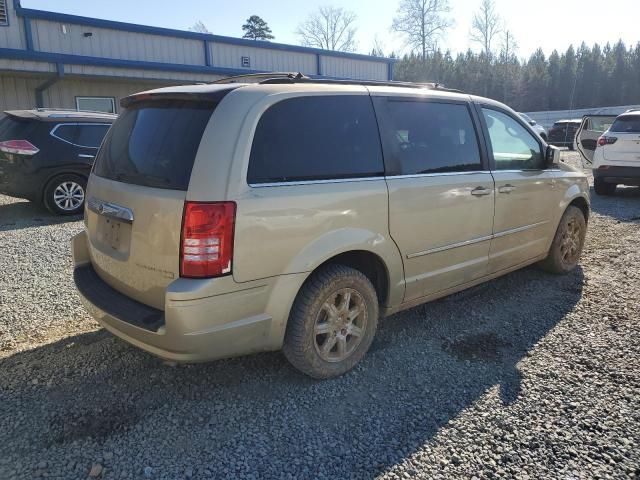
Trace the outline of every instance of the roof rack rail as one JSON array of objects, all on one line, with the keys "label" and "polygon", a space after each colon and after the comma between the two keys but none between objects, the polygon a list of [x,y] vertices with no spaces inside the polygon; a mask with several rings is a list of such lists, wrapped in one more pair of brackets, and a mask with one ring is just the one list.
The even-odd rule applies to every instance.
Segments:
[{"label": "roof rack rail", "polygon": [[438,83],[419,83],[396,81],[359,80],[355,79],[341,79],[319,78],[312,78],[304,76],[300,78],[269,78],[260,82],[260,84],[304,83],[317,84],[353,85],[372,86],[388,86],[408,88],[419,89],[427,89],[444,91],[458,93],[464,93],[460,90],[447,88],[443,85]]},{"label": "roof rack rail", "polygon": [[294,80],[295,79],[305,79],[310,78],[299,72],[267,72],[263,73],[258,73],[239,75],[227,77],[211,82],[213,84],[243,83],[244,83],[248,80],[255,80],[262,84],[261,80],[278,79],[282,78]]},{"label": "roof rack rail", "polygon": [[457,89],[448,88],[439,83],[425,83],[394,81],[363,80],[353,79],[315,78],[307,76],[300,72],[266,72],[262,73],[240,75],[228,77],[212,82],[213,84],[246,83],[250,80],[260,84],[307,83],[312,84],[356,85],[369,86],[388,86],[409,88],[416,89],[428,89],[456,93],[465,93]]}]

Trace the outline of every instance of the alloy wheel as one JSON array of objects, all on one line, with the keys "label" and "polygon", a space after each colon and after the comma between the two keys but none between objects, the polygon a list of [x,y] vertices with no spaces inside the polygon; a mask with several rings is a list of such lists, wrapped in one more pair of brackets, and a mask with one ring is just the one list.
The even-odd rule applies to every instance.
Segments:
[{"label": "alloy wheel", "polygon": [[322,305],[314,323],[314,344],[317,354],[324,360],[328,362],[341,362],[351,355],[362,341],[367,324],[368,313],[366,303],[363,297],[358,291],[348,288],[343,288],[331,294]]},{"label": "alloy wheel", "polygon": [[78,183],[71,181],[66,181],[59,184],[55,189],[53,193],[53,200],[57,207],[62,210],[68,212],[76,210],[84,203],[85,193],[83,187]]}]

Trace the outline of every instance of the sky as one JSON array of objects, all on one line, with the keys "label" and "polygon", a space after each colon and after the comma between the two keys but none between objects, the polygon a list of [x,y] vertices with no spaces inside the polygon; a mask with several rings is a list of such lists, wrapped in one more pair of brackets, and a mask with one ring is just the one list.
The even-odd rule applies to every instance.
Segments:
[{"label": "sky", "polygon": [[[198,20],[202,21],[213,34],[242,37],[241,26],[250,15],[257,14],[267,21],[279,43],[300,44],[294,30],[312,12],[322,5],[330,5],[356,12],[358,53],[370,53],[377,37],[386,54],[392,51],[406,53],[402,38],[391,32],[390,27],[400,0],[281,0],[277,1],[243,0],[239,1],[219,0],[182,0],[178,2],[162,0],[45,0],[21,0],[24,7],[176,29],[187,29]],[[640,29],[637,22],[640,17],[640,0],[616,0],[612,8],[593,0],[494,0],[505,27],[513,33],[518,45],[518,56],[527,57],[540,46],[547,56],[555,49],[564,52],[571,43],[577,47],[584,40],[588,45],[614,43],[620,38],[628,45],[634,45],[640,41]],[[455,52],[466,51],[469,47],[478,50],[469,40],[469,31],[474,13],[482,0],[449,0],[454,24],[440,43],[441,49]]]}]

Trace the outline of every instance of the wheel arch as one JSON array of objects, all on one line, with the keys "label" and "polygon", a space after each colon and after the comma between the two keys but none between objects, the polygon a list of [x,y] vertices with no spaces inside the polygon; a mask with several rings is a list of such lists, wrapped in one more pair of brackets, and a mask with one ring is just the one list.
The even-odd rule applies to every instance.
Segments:
[{"label": "wheel arch", "polygon": [[402,303],[404,296],[404,266],[400,252],[396,244],[389,236],[382,233],[360,228],[341,228],[326,233],[315,239],[307,245],[293,258],[284,270],[285,273],[306,273],[305,281],[310,276],[321,266],[332,263],[341,263],[359,270],[370,278],[376,289],[383,306],[392,306]]},{"label": "wheel arch", "polygon": [[349,267],[359,271],[369,279],[375,288],[378,298],[379,304],[382,306],[386,305],[389,299],[390,291],[390,283],[389,272],[386,264],[380,256],[368,250],[352,250],[337,254],[321,263],[310,273],[309,278],[318,270],[328,265],[337,264]]},{"label": "wheel arch", "polygon": [[582,196],[576,196],[567,206],[567,208],[571,206],[575,206],[581,210],[584,216],[586,222],[588,223],[589,218],[590,214],[590,206],[588,201]]},{"label": "wheel arch", "polygon": [[89,176],[88,174],[74,170],[63,169],[51,172],[47,175],[42,183],[40,199],[41,202],[45,202],[45,197],[47,189],[55,178],[65,175],[75,175],[83,178],[88,183]]}]

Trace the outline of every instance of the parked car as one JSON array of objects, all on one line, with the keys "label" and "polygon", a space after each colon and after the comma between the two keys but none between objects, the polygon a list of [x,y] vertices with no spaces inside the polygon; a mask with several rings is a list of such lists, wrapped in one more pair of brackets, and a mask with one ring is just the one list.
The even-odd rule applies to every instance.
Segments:
[{"label": "parked car", "polygon": [[527,114],[521,112],[517,113],[525,120],[542,139],[546,142],[548,139],[548,135],[546,130],[543,126],[539,124],[534,120],[530,118]]},{"label": "parked car", "polygon": [[548,140],[549,144],[560,147],[567,147],[573,151],[575,134],[581,123],[581,119],[573,120],[562,120],[555,122],[548,132]]},{"label": "parked car", "polygon": [[6,111],[4,118],[0,119],[0,193],[41,203],[54,214],[67,215],[74,215],[83,212],[86,184],[95,155],[101,142],[116,116],[111,114],[58,110],[38,109]]},{"label": "parked car", "polygon": [[439,88],[403,84],[309,79],[305,77],[274,77],[250,85],[233,78],[226,83],[165,88],[130,96],[122,101],[123,111],[105,138],[88,183],[85,230],[72,239],[75,284],[87,309],[107,330],[137,346],[168,360],[191,362],[280,349],[295,367],[312,377],[325,378],[343,374],[361,360],[371,344],[380,317],[453,293],[536,262],[555,273],[571,272],[580,258],[589,212],[588,183],[584,173],[559,162],[559,150],[544,143],[518,114],[500,103]]},{"label": "parked car", "polygon": [[597,195],[614,195],[617,185],[625,185],[640,186],[640,110],[630,110],[616,117],[592,115],[584,117],[576,138],[576,145],[584,160],[593,169],[594,181],[594,189]]}]

